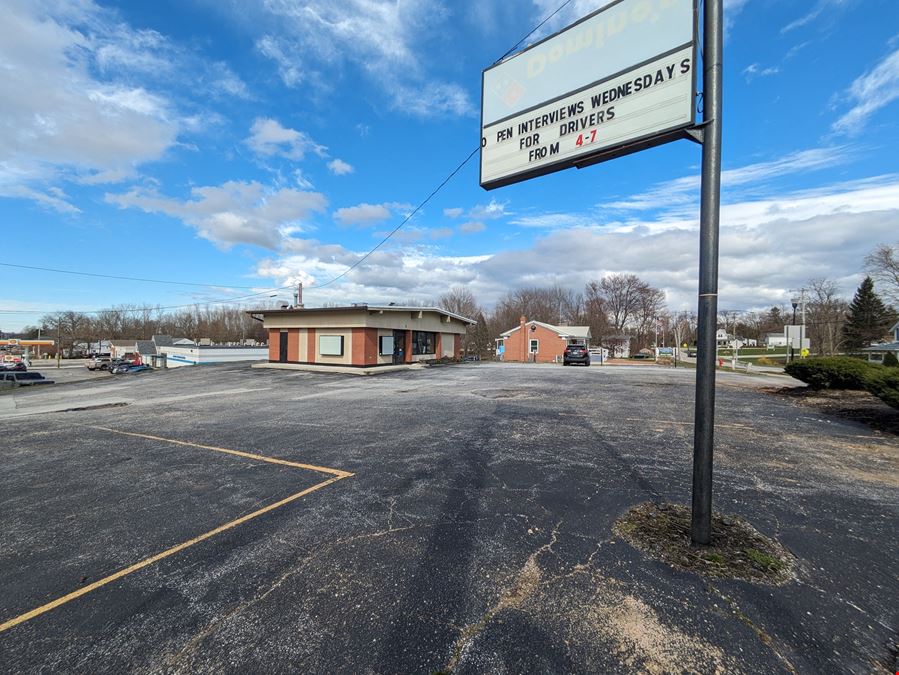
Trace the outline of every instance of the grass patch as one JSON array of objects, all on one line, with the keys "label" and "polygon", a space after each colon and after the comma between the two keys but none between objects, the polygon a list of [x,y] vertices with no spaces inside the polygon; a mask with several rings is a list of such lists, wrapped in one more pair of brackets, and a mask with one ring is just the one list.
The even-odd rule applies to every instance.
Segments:
[{"label": "grass patch", "polygon": [[674,567],[714,578],[732,578],[767,584],[781,585],[794,578],[795,558],[782,545],[766,537],[742,519],[718,514],[713,516],[711,547],[692,546],[690,539],[690,510],[680,505],[645,502],[632,508],[616,521],[613,531],[639,550]]},{"label": "grass patch", "polygon": [[783,568],[783,563],[775,557],[752,548],[745,549],[746,556],[754,563],[765,569],[769,569],[774,571],[778,571]]}]

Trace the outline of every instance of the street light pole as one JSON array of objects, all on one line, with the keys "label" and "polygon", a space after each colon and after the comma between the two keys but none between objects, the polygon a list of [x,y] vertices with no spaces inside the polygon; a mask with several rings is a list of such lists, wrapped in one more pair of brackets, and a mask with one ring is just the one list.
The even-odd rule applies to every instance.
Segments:
[{"label": "street light pole", "polygon": [[713,444],[714,436],[716,331],[718,280],[722,117],[723,0],[705,0],[703,20],[703,107],[699,280],[698,299],[698,338],[692,490],[691,540],[694,545],[707,545],[711,543]]}]

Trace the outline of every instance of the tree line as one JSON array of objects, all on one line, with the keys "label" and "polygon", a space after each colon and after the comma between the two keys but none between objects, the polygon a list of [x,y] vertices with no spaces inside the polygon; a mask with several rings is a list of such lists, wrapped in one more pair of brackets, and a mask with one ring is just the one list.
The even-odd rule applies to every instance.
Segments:
[{"label": "tree line", "polygon": [[[612,274],[589,282],[580,290],[561,286],[520,288],[507,292],[488,311],[466,287],[454,288],[433,302],[411,301],[405,304],[435,305],[477,321],[463,339],[463,351],[489,357],[499,334],[518,325],[520,316],[550,324],[589,325],[595,344],[601,344],[603,339],[625,335],[632,338],[632,351],[651,346],[693,344],[696,338],[696,313],[668,310],[664,292],[632,274]],[[245,307],[195,306],[170,312],[150,305],[121,305],[93,313],[65,311],[44,315],[38,325],[26,327],[18,336],[60,338],[63,350],[70,354],[74,344],[113,339],[148,339],[156,333],[192,339],[208,338],[217,343],[236,343],[249,339],[263,342],[268,338],[260,322],[247,315]],[[840,296],[838,282],[823,277],[807,281],[805,324],[813,353],[828,355],[859,349],[883,338],[898,316],[894,307],[899,307],[899,243],[893,246],[880,245],[864,260],[868,274],[851,301]],[[794,323],[793,308],[781,305],[762,311],[720,311],[717,324],[729,334],[763,343],[767,333],[782,333],[784,325]]]},{"label": "tree line", "polygon": [[[667,308],[665,293],[632,274],[613,274],[587,283],[582,291],[558,286],[515,289],[502,296],[491,311],[485,310],[468,288],[456,287],[439,298],[437,306],[477,320],[463,340],[463,351],[487,356],[491,354],[495,340],[501,333],[518,326],[520,316],[555,325],[589,325],[594,344],[602,344],[603,339],[624,335],[632,338],[632,351],[651,346],[693,344],[696,339],[697,318],[694,312],[672,312]],[[834,279],[820,278],[810,279],[805,285],[805,327],[813,353],[828,355],[857,350],[885,338],[891,326],[896,322],[899,303],[899,247],[880,244],[865,260],[867,275],[851,301],[841,296],[838,283]],[[801,323],[801,304],[794,308],[781,305],[762,311],[720,311],[717,325],[733,336],[755,341],[762,346],[768,333],[783,334],[784,325]],[[874,290],[876,281],[884,299]]]},{"label": "tree line", "polygon": [[195,340],[207,338],[218,344],[239,343],[246,340],[267,341],[267,335],[260,322],[248,315],[244,307],[208,306],[196,306],[175,311],[166,311],[157,306],[125,304],[92,313],[65,311],[46,314],[41,319],[39,325],[28,326],[18,335],[23,338],[35,338],[39,336],[50,339],[58,339],[64,354],[75,354],[81,347],[104,340],[131,339],[149,339],[154,335],[167,335]]}]

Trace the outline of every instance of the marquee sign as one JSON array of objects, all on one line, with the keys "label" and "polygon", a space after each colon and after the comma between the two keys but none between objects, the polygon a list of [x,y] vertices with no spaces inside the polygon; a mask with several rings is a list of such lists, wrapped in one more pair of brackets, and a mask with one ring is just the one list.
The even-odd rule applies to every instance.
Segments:
[{"label": "marquee sign", "polygon": [[484,71],[482,79],[481,187],[492,189],[570,167],[595,163],[683,137],[684,130],[695,125],[697,18],[695,0],[619,0]]}]

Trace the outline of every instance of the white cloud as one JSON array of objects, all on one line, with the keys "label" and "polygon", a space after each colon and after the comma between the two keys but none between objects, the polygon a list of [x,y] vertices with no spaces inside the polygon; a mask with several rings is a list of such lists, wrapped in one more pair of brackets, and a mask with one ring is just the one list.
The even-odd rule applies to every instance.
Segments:
[{"label": "white cloud", "polygon": [[511,224],[526,228],[555,229],[589,226],[595,223],[595,219],[586,214],[564,213],[542,213],[544,214],[526,215],[519,216],[509,222]]},{"label": "white cloud", "polygon": [[338,158],[336,158],[328,163],[328,169],[335,175],[340,176],[350,174],[354,172],[354,167],[348,163]]},{"label": "white cloud", "polygon": [[[722,171],[722,200],[745,199],[747,195],[741,193],[740,189],[752,185],[764,187],[773,179],[826,168],[850,161],[854,156],[852,149],[846,146],[832,146],[794,152],[776,159]],[[683,177],[662,183],[639,194],[624,199],[603,204],[602,208],[629,211],[661,209],[678,213],[683,210],[693,210],[697,208],[700,183],[700,175]]]},{"label": "white cloud", "polygon": [[476,221],[469,221],[460,225],[458,229],[461,233],[466,234],[471,234],[480,232],[486,229],[486,225],[482,222]]},{"label": "white cloud", "polygon": [[850,86],[846,95],[847,99],[854,102],[854,107],[836,121],[833,125],[833,130],[838,133],[852,135],[859,134],[873,114],[899,98],[899,48],[880,61],[872,70],[856,79]]},{"label": "white cloud", "polygon": [[181,200],[163,196],[152,190],[133,189],[124,194],[106,194],[106,201],[122,208],[138,208],[148,213],[162,213],[178,219],[195,228],[200,236],[224,248],[240,243],[277,248],[285,236],[302,230],[306,219],[313,213],[323,211],[328,204],[323,194],[286,188],[278,190],[269,189],[257,182],[228,181],[220,186],[195,187],[191,191],[191,199]]},{"label": "white cloud", "polygon": [[257,40],[256,47],[263,55],[271,59],[276,63],[280,77],[287,87],[296,87],[306,79],[301,61],[296,55],[288,56],[281,47],[279,41],[273,36],[267,35]]},{"label": "white cloud", "polygon": [[[96,77],[93,64],[122,64],[130,59],[132,68],[150,59],[130,50],[136,45],[148,46],[159,38],[153,31],[134,32],[123,26],[110,27],[97,6],[87,0],[75,5],[45,5],[21,2],[6,3],[0,29],[0,61],[4,75],[0,79],[0,98],[3,102],[0,117],[0,157],[4,158],[0,181],[3,194],[34,198],[57,209],[70,210],[59,202],[46,200],[46,185],[64,178],[79,178],[97,182],[107,176],[115,178],[131,174],[137,166],[160,158],[176,143],[180,123],[167,98],[132,84],[127,78]],[[91,25],[90,34],[72,25]],[[9,182],[11,178],[26,182]]]},{"label": "white cloud", "polygon": [[768,77],[779,73],[779,67],[774,66],[765,68],[761,67],[759,63],[753,63],[743,69],[742,73],[748,83],[755,79],[761,77]]},{"label": "white cloud", "polygon": [[310,136],[304,132],[282,126],[277,120],[259,117],[255,120],[250,131],[250,136],[243,142],[257,154],[265,156],[278,156],[294,160],[302,159],[306,153],[311,151],[322,157],[326,156],[328,148],[314,142]]},{"label": "white cloud", "polygon": [[454,207],[450,208],[444,208],[443,211],[444,216],[451,218],[457,218],[462,216],[464,212],[464,209],[460,207]]},{"label": "white cloud", "polygon": [[496,219],[511,215],[506,209],[507,203],[499,202],[493,199],[486,205],[477,205],[468,211],[468,217],[475,220]]},{"label": "white cloud", "polygon": [[253,98],[245,82],[224,62],[216,62],[209,65],[209,75],[211,87],[215,92],[231,97],[249,100]]},{"label": "white cloud", "polygon": [[257,51],[275,62],[282,80],[287,87],[312,84],[319,89],[327,89],[345,66],[351,66],[359,70],[389,98],[394,109],[416,116],[429,117],[452,115],[473,115],[475,111],[466,91],[458,85],[430,77],[425,70],[425,62],[433,50],[433,38],[450,15],[439,0],[408,0],[404,2],[390,2],[374,0],[349,0],[337,3],[326,0],[308,0],[301,5],[287,0],[271,0],[264,5],[263,13],[269,23],[279,27],[256,39]]},{"label": "white cloud", "polygon": [[824,14],[840,7],[850,4],[853,0],[818,0],[817,4],[807,13],[786,25],[781,29],[781,33],[784,34],[805,26],[813,22]]},{"label": "white cloud", "polygon": [[[279,285],[300,271],[314,278],[308,289],[310,303],[361,301],[386,301],[411,298],[433,299],[451,285],[465,285],[488,307],[505,291],[523,286],[559,283],[578,290],[589,280],[614,272],[632,272],[666,291],[671,309],[693,309],[696,302],[698,213],[669,227],[655,227],[651,221],[607,226],[591,225],[551,231],[527,247],[476,257],[445,256],[426,246],[381,250],[335,285],[319,291],[314,285],[339,275],[360,258],[363,253],[313,240],[291,239],[283,257],[267,261],[258,271],[261,276],[278,280]],[[827,277],[837,280],[848,297],[859,281],[863,258],[877,242],[895,240],[895,223],[899,215],[899,175],[888,175],[767,198],[734,203],[724,206],[721,221],[720,303],[724,306],[750,309],[784,303],[789,289],[798,287],[812,277]],[[417,230],[414,239],[435,234]]]},{"label": "white cloud", "polygon": [[[609,4],[612,0],[574,0],[567,4],[550,19],[541,30],[534,34],[523,47],[571,24],[585,16]],[[536,10],[533,19],[536,25],[558,9],[562,3],[558,0],[532,0]],[[738,14],[742,12],[750,0],[724,0],[724,15],[728,29]]]},{"label": "white cloud", "polygon": [[353,225],[370,226],[390,218],[392,214],[387,205],[363,203],[352,207],[346,207],[337,209],[334,213],[334,220],[343,225]]},{"label": "white cloud", "polygon": [[420,87],[397,85],[394,89],[394,105],[398,110],[417,117],[436,117],[448,114],[459,116],[469,115],[473,113],[473,108],[467,93],[462,87],[454,84],[434,82],[430,82]]}]

